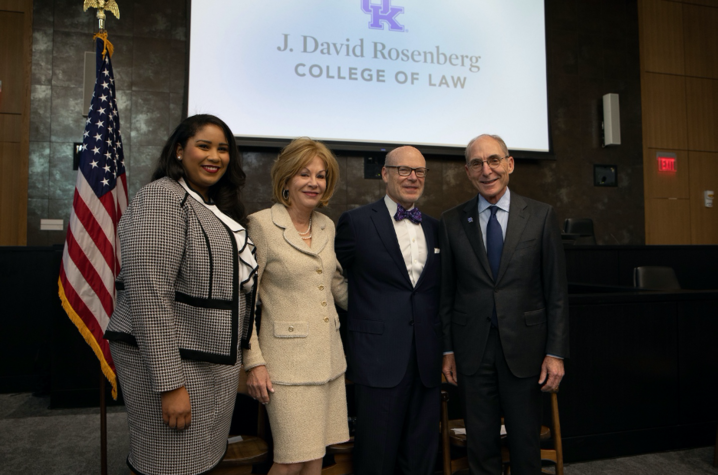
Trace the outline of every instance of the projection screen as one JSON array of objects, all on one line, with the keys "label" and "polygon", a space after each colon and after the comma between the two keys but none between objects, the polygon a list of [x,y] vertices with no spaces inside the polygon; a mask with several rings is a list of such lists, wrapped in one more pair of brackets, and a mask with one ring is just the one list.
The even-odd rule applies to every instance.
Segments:
[{"label": "projection screen", "polygon": [[478,133],[494,133],[503,136],[511,150],[549,152],[544,5],[542,0],[293,0],[194,0],[191,7],[188,94],[188,114],[212,113],[226,121],[240,142],[265,143],[302,136],[339,143],[341,148],[376,146],[377,150],[395,144],[410,144],[459,151]]}]

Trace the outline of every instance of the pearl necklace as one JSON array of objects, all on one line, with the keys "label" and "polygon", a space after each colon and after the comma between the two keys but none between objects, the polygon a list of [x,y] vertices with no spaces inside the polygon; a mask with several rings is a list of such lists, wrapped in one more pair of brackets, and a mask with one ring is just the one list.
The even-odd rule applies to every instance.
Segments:
[{"label": "pearl necklace", "polygon": [[[305,232],[301,232],[297,231],[300,236],[302,240],[308,240],[312,238],[312,235],[310,234],[312,227],[312,219],[310,216],[309,224],[307,229]],[[309,234],[309,236],[305,235]]]}]

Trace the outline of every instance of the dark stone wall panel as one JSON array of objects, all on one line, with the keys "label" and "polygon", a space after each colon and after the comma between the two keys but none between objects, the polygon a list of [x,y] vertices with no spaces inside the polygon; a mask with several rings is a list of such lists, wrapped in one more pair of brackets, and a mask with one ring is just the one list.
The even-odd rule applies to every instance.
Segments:
[{"label": "dark stone wall panel", "polygon": [[443,163],[442,176],[440,177],[442,184],[442,193],[444,201],[443,206],[445,211],[453,207],[470,199],[476,195],[476,190],[470,182],[467,177],[464,166],[465,160],[462,158],[454,160],[448,160]]},{"label": "dark stone wall panel", "polygon": [[120,127],[125,159],[128,159],[131,148],[132,140],[131,128],[132,122],[132,92],[125,90],[117,90],[117,106],[120,119]]},{"label": "dark stone wall panel", "polygon": [[[53,142],[51,145],[49,163],[49,183],[48,198],[52,200],[72,199],[74,195],[74,191],[77,177],[77,171],[73,169],[73,142]],[[68,216],[62,219],[67,219]]]},{"label": "dark stone wall panel", "polygon": [[345,155],[336,157],[339,168],[339,180],[335,187],[334,194],[332,198],[332,203],[338,203],[347,204],[347,161],[349,160]]},{"label": "dark stone wall panel", "polygon": [[41,85],[31,85],[30,137],[30,141],[36,141],[45,142],[50,140],[51,132],[51,125],[52,87]]},{"label": "dark stone wall panel", "polygon": [[133,89],[134,55],[134,38],[130,36],[123,36],[115,39],[109,38],[113,43],[114,49],[114,53],[112,57],[112,63],[115,80],[115,86],[117,91],[129,91]]},{"label": "dark stone wall panel", "polygon": [[[178,9],[186,10],[186,2],[179,2],[172,0],[153,0],[151,3],[144,0],[135,0],[132,2],[133,16],[133,22],[132,29],[134,37],[157,38],[168,39],[172,38],[172,30],[174,15],[174,11]],[[125,4],[129,5],[129,1]]]},{"label": "dark stone wall panel", "polygon": [[[169,127],[169,93],[155,92],[133,91],[132,98],[132,111],[131,138],[133,146],[163,146],[168,136],[167,132]],[[125,134],[127,134],[127,128],[125,128]]]},{"label": "dark stone wall panel", "polygon": [[48,199],[48,192],[50,154],[51,146],[50,142],[31,142],[29,145],[29,159],[28,182],[28,199]]},{"label": "dark stone wall panel", "polygon": [[134,41],[132,84],[132,91],[147,91],[170,92],[170,82],[171,72],[170,67],[173,63],[169,59],[173,51],[172,43],[164,39],[150,38],[136,38],[135,37]]},{"label": "dark stone wall panel", "polygon": [[53,53],[52,57],[53,65],[52,86],[82,87],[84,79],[84,53],[94,51],[95,49],[91,34],[63,31],[59,31],[56,29],[53,36]]},{"label": "dark stone wall panel", "polygon": [[347,158],[347,170],[346,174],[347,188],[347,200],[346,204],[353,204],[364,205],[375,201],[385,195],[385,185],[382,180],[372,179],[364,179],[364,158],[355,156]]},{"label": "dark stone wall panel", "polygon": [[55,32],[62,31],[89,34],[90,40],[97,28],[97,21],[95,17],[95,9],[87,12],[83,12],[83,3],[76,0],[54,0],[54,28]]},{"label": "dark stone wall panel", "polygon": [[168,137],[172,134],[178,125],[182,122],[184,114],[185,107],[183,98],[185,98],[183,94],[170,93],[170,105],[169,118]]},{"label": "dark stone wall panel", "polygon": [[157,165],[163,146],[133,146],[131,150],[131,158],[127,166],[128,190],[128,194],[131,198],[145,185],[149,183],[152,174]]},{"label": "dark stone wall panel", "polygon": [[264,203],[269,203],[272,199],[272,186],[270,174],[271,167],[276,157],[277,153],[246,152],[242,154],[242,167],[247,176],[245,187],[243,191],[243,200],[247,202]]},{"label": "dark stone wall panel", "polygon": [[31,85],[50,85],[52,80],[53,62],[53,30],[50,28],[44,28],[40,29],[34,29],[33,33],[32,56],[32,68]]},{"label": "dark stone wall panel", "polygon": [[54,0],[33,0],[33,29],[53,29],[54,21]]},{"label": "dark stone wall panel", "polygon": [[164,61],[164,65],[168,72],[170,79],[169,90],[174,93],[184,94],[186,81],[187,45],[186,40],[173,40],[169,42],[171,49],[168,58]]},{"label": "dark stone wall panel", "polygon": [[82,115],[83,111],[83,91],[82,87],[61,87],[53,86],[52,92],[51,121],[51,142],[81,142],[86,120]]}]

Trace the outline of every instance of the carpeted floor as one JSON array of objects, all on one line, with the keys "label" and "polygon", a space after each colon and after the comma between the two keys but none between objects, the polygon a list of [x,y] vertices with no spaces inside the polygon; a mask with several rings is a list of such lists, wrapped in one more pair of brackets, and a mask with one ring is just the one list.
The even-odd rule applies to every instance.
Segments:
[{"label": "carpeted floor", "polygon": [[[100,472],[100,431],[99,412],[98,408],[48,410],[49,398],[38,398],[26,393],[18,394],[0,394],[0,472],[4,475],[71,475],[96,474]],[[718,468],[712,467],[713,447],[662,453],[566,465],[565,475],[667,475],[718,474]],[[130,475],[125,460],[129,441],[126,414],[123,407],[110,407],[108,411],[108,472],[112,475]]]}]

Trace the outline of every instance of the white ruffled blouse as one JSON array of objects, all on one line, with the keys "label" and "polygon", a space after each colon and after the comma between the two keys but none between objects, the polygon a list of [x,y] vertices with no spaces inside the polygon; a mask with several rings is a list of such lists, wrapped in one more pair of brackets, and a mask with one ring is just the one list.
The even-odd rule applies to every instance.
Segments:
[{"label": "white ruffled blouse", "polygon": [[234,234],[236,240],[240,263],[239,268],[239,275],[240,287],[244,293],[251,293],[253,284],[253,277],[257,271],[257,263],[255,257],[255,245],[248,236],[246,229],[241,225],[219,210],[215,204],[205,202],[202,196],[190,187],[182,177],[178,181],[181,185],[194,199],[202,204],[227,226]]}]

